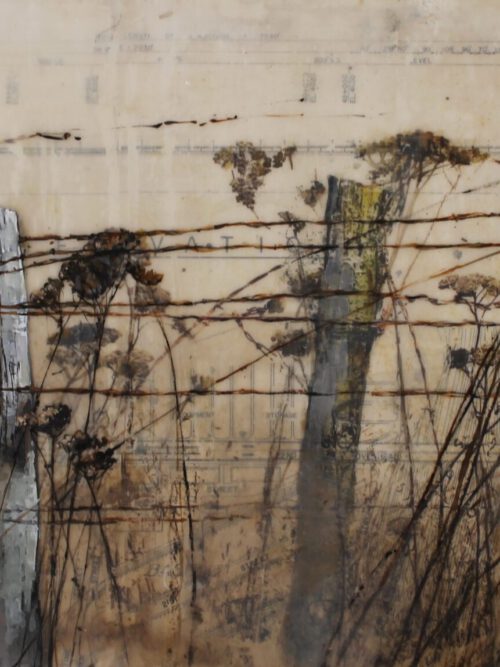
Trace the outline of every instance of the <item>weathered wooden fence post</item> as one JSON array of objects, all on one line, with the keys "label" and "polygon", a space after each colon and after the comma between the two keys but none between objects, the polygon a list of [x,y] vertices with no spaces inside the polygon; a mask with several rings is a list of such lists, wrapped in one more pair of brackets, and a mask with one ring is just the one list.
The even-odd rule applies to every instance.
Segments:
[{"label": "weathered wooden fence post", "polygon": [[311,384],[306,429],[301,448],[298,488],[298,517],[296,551],[292,588],[285,630],[285,643],[292,664],[302,667],[320,667],[332,638],[340,629],[346,603],[346,529],[351,517],[354,498],[355,472],[363,404],[370,353],[376,333],[374,324],[385,275],[384,241],[387,227],[384,221],[390,200],[390,193],[377,186],[367,186],[330,177],[325,220],[327,224],[325,256],[321,289],[334,293],[319,300],[315,346],[316,356]]},{"label": "weathered wooden fence post", "polygon": [[29,430],[18,423],[20,418],[34,407],[29,391],[31,376],[28,342],[28,319],[26,311],[21,304],[25,304],[27,297],[19,241],[18,219],[14,211],[0,208],[0,416],[0,496],[2,500],[0,512],[0,663],[6,666],[33,667],[38,665],[38,608],[36,590],[38,523],[38,501],[34,449]]}]

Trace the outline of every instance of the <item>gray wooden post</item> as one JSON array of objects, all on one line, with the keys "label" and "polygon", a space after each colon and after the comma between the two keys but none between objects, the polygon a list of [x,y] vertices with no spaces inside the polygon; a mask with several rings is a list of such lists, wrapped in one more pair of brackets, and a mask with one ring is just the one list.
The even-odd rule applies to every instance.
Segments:
[{"label": "gray wooden post", "polygon": [[26,304],[27,297],[19,241],[18,219],[14,211],[0,207],[0,448],[0,577],[0,664],[5,667],[38,665],[38,621],[36,587],[38,526],[38,500],[34,448],[28,429],[19,425],[19,417],[29,413],[34,405],[29,391],[31,376],[28,342],[28,318],[25,309],[17,304]]},{"label": "gray wooden post", "polygon": [[385,278],[383,247],[387,226],[383,221],[390,201],[389,193],[380,187],[363,185],[331,176],[325,220],[327,224],[325,257],[321,284],[323,289],[335,293],[319,301],[315,347],[316,356],[311,385],[306,427],[301,449],[298,485],[296,551],[292,586],[285,629],[285,645],[290,657],[290,664],[299,667],[322,667],[331,641],[340,633],[349,592],[347,536],[354,500],[355,472],[365,388],[371,349],[376,333],[373,323],[378,307],[377,294],[381,291]]}]

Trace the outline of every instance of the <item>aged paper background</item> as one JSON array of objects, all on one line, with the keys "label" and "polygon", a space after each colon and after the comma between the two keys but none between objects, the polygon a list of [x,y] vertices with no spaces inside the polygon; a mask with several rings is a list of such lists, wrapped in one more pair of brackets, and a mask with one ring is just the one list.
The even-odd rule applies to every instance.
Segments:
[{"label": "aged paper background", "polygon": [[[61,259],[82,247],[86,236],[109,229],[177,231],[149,236],[151,267],[164,275],[161,284],[172,303],[159,318],[143,312],[131,317],[124,289],[106,321],[125,344],[136,324],[137,345],[153,368],[142,385],[144,395],[98,395],[102,433],[127,439],[93,497],[84,488],[60,519],[56,578],[60,583],[57,619],[50,604],[50,520],[51,481],[39,460],[39,593],[45,636],[54,635],[51,655],[42,664],[94,667],[193,665],[202,666],[376,665],[381,633],[392,633],[390,613],[356,637],[346,658],[291,650],[286,630],[297,545],[299,452],[306,425],[309,383],[315,363],[312,349],[299,358],[271,350],[278,339],[312,324],[265,319],[252,302],[227,302],[228,297],[287,293],[296,266],[287,229],[279,226],[210,227],[221,223],[275,221],[284,210],[306,220],[322,221],[326,200],[308,208],[299,191],[316,179],[326,185],[328,175],[368,183],[369,165],[355,157],[357,146],[418,130],[433,132],[460,146],[475,146],[492,157],[459,171],[437,173],[421,191],[412,217],[429,218],[500,211],[499,128],[497,113],[500,54],[498,2],[482,0],[467,4],[454,0],[362,1],[334,0],[94,1],[0,0],[0,205],[18,213],[28,293],[33,293],[58,272]],[[437,457],[427,414],[435,410],[437,438],[444,439],[454,408],[465,385],[449,368],[449,349],[471,347],[475,333],[470,313],[446,294],[449,304],[440,308],[427,299],[406,303],[414,328],[381,325],[370,356],[356,475],[356,498],[351,527],[358,538],[359,582],[393,545],[411,512],[410,494],[418,496]],[[445,298],[438,281],[451,268],[498,277],[498,217],[473,217],[441,223],[393,227],[388,238],[392,278],[403,294]],[[271,172],[258,194],[254,214],[235,200],[228,175],[212,158],[220,148],[248,141],[272,153],[294,145],[293,163]],[[44,315],[28,319],[33,386],[42,387],[41,405],[66,402],[81,423],[89,396],[65,390],[66,375],[54,367],[44,376],[56,324]],[[481,656],[484,638],[467,638],[475,656],[444,648],[439,662],[416,662],[402,652],[392,664],[493,665]],[[64,484],[67,463],[60,447],[52,471],[56,484]],[[407,428],[415,476],[413,492],[407,476]],[[401,374],[414,392],[401,407]],[[430,405],[424,395],[423,363],[434,394]],[[286,300],[281,316],[307,316]],[[157,319],[163,323],[173,349],[169,356]],[[308,243],[320,243],[321,228],[311,227]],[[91,315],[74,312],[75,323],[91,321]],[[99,387],[109,387],[112,375],[102,372]],[[367,515],[365,508],[384,507],[380,515]],[[489,323],[499,319],[495,311],[485,314]],[[0,657],[1,665],[24,664]],[[193,572],[198,580],[193,604]],[[111,342],[107,356],[121,344]],[[191,490],[186,508],[186,480]]]}]

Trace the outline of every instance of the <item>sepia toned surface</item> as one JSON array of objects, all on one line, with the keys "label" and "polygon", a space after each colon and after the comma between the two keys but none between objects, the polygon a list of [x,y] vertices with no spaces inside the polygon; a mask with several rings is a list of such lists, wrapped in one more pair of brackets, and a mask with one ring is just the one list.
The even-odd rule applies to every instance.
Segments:
[{"label": "sepia toned surface", "polygon": [[377,1],[249,2],[13,2],[1,0],[0,81],[0,205],[10,230],[0,224],[2,381],[0,624],[0,666],[189,666],[492,666],[498,659],[498,444],[500,137],[495,116],[500,45],[495,32],[500,10],[494,2]]}]

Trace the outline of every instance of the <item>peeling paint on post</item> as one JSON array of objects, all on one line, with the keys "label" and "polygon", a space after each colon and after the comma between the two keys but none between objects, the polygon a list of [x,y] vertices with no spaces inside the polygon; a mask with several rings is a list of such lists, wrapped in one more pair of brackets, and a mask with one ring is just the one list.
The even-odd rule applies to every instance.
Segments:
[{"label": "peeling paint on post", "polygon": [[[382,248],[387,228],[383,221],[391,204],[390,194],[381,187],[340,180],[330,176],[325,219],[327,226],[326,248],[322,277],[322,289],[347,292],[320,300],[315,344],[316,356],[304,438],[302,443],[298,484],[298,515],[296,556],[292,589],[285,632],[285,644],[293,664],[302,667],[320,667],[333,637],[340,631],[348,591],[346,584],[347,573],[346,548],[347,528],[354,499],[355,470],[366,381],[371,350],[376,333],[373,323],[379,303],[375,295],[381,290],[385,277],[385,259]],[[336,320],[351,321],[353,326],[335,327]]]},{"label": "peeling paint on post", "polygon": [[32,398],[29,393],[16,391],[31,386],[31,374],[28,343],[28,316],[18,304],[25,304],[27,297],[19,241],[18,219],[15,211],[0,208],[0,371],[1,375],[0,410],[0,490],[2,501],[0,520],[0,652],[2,664],[23,667],[38,665],[38,621],[36,587],[38,523],[37,488],[34,449],[29,430],[18,425],[18,418],[33,409]]}]

